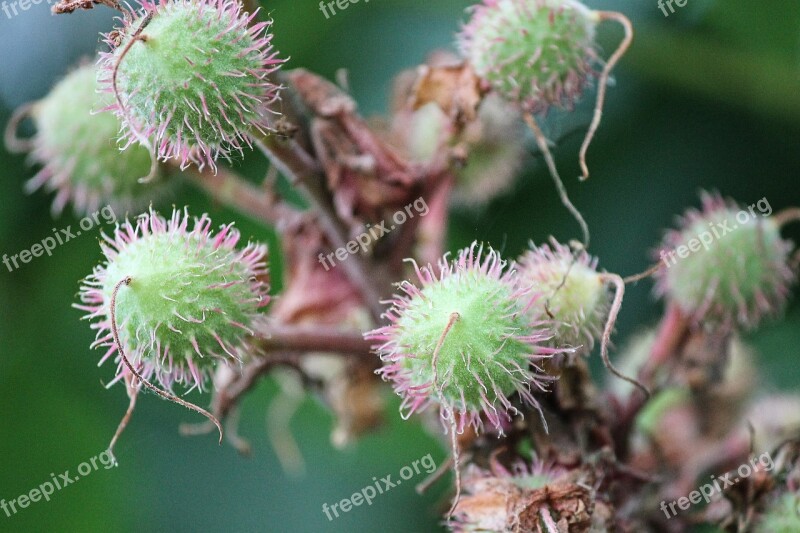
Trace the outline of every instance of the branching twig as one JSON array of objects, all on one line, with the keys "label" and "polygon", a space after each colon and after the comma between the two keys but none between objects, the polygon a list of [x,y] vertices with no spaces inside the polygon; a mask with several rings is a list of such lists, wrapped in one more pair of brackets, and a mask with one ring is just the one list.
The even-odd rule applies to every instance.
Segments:
[{"label": "branching twig", "polygon": [[[211,411],[220,420],[224,419],[237,404],[243,394],[250,390],[257,382],[259,378],[267,373],[274,367],[278,365],[286,365],[297,367],[297,354],[291,353],[275,353],[265,357],[257,359],[243,368],[238,378],[228,386],[216,392],[212,401]],[[207,433],[214,428],[208,424],[183,424],[180,428],[181,435],[198,435]]]},{"label": "branching twig", "polygon": [[125,13],[124,10],[117,0],[62,0],[61,2],[52,7],[52,13],[57,15],[60,14],[69,14],[79,9],[86,10],[93,9],[95,5],[103,5],[119,11]]}]

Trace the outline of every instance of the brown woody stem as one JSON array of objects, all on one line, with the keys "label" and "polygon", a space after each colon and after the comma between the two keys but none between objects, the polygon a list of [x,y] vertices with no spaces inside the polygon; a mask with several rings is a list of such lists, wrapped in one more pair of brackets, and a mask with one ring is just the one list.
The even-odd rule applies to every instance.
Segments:
[{"label": "brown woody stem", "polygon": [[267,351],[318,352],[331,352],[356,355],[367,357],[371,355],[371,343],[363,338],[362,332],[354,331],[346,331],[336,328],[320,326],[291,326],[279,325],[271,325],[260,332],[266,337],[260,340],[260,347]]},{"label": "brown woody stem", "polygon": [[[348,240],[345,228],[335,213],[329,194],[324,184],[324,177],[319,166],[313,158],[294,141],[281,141],[273,135],[255,137],[255,142],[262,151],[283,174],[294,184],[300,188],[310,202],[319,221],[320,227],[334,248],[345,248]],[[383,309],[380,303],[382,294],[374,280],[381,278],[370,274],[362,257],[356,255],[341,263],[341,264],[353,284],[360,292],[375,321],[379,322]]]}]

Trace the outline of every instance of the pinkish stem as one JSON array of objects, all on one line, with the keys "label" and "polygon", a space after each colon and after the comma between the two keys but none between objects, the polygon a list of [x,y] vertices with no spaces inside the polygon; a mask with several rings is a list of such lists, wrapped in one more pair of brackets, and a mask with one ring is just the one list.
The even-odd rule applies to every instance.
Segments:
[{"label": "pinkish stem", "polygon": [[209,171],[201,171],[193,166],[184,171],[193,177],[193,182],[205,191],[213,199],[242,213],[251,216],[260,221],[276,226],[288,219],[297,212],[287,205],[277,201],[273,193],[262,188],[252,185],[234,172],[223,168],[218,169],[216,175]]},{"label": "pinkish stem", "polygon": [[654,343],[648,360],[642,368],[638,376],[641,381],[650,384],[654,378],[655,373],[658,368],[677,353],[688,338],[689,330],[689,323],[688,319],[681,309],[676,304],[669,304]]},{"label": "pinkish stem", "polygon": [[[690,333],[689,320],[676,304],[669,304],[650,353],[649,359],[641,369],[637,377],[643,383],[650,387],[654,386],[654,379],[656,370],[672,358],[680,355]],[[633,427],[633,423],[641,409],[647,402],[648,398],[641,395],[632,395],[617,417],[618,421],[613,431],[614,439],[617,446],[617,457],[623,457],[627,454],[629,434]]]},{"label": "pinkish stem", "polygon": [[274,351],[313,352],[331,352],[369,357],[371,353],[371,343],[363,338],[362,333],[357,331],[346,331],[336,328],[320,326],[292,326],[275,324],[267,327],[259,333],[265,336],[260,342],[260,347],[265,350]]}]

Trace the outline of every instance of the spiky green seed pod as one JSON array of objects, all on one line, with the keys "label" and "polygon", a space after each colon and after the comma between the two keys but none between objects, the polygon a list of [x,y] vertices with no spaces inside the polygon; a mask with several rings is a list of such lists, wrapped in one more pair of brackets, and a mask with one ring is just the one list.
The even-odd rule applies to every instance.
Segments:
[{"label": "spiky green seed pod", "polygon": [[595,40],[596,27],[599,21],[597,14],[576,0],[484,0],[482,4],[473,7],[471,18],[459,37],[460,48],[475,70],[476,74],[487,81],[494,90],[510,101],[518,103],[528,111],[536,113],[545,111],[551,107],[572,108],[587,87],[593,75],[592,64],[596,61]]},{"label": "spiky green seed pod", "polygon": [[386,364],[379,372],[393,383],[396,392],[404,399],[403,408],[409,415],[433,403],[438,404],[443,420],[455,413],[459,432],[467,425],[482,429],[484,417],[499,432],[516,411],[509,399],[516,392],[525,403],[539,409],[533,391],[544,390],[547,378],[534,363],[561,351],[540,346],[553,336],[541,319],[531,320],[525,310],[538,294],[528,289],[522,290],[514,283],[514,271],[504,271],[506,265],[492,249],[484,256],[477,244],[462,250],[455,261],[441,260],[438,276],[432,267],[417,268],[421,288],[406,282],[401,285],[404,295],[394,297],[392,308],[386,314],[393,324],[367,334],[367,338],[383,341],[378,350]]},{"label": "spiky green seed pod", "polygon": [[657,273],[657,293],[674,302],[697,323],[715,324],[725,327],[741,326],[747,328],[754,328],[765,315],[774,315],[782,310],[788,298],[789,288],[795,277],[789,265],[789,257],[792,247],[791,243],[782,239],[779,226],[775,220],[753,210],[748,211],[716,194],[704,193],[702,197],[703,211],[689,210],[682,220],[680,229],[667,232],[657,256],[664,266]]},{"label": "spiky green seed pod", "polygon": [[610,294],[605,281],[597,270],[597,260],[584,251],[575,255],[570,248],[551,239],[551,245],[533,246],[519,260],[519,282],[544,295],[530,307],[531,316],[552,316],[555,335],[552,341],[555,346],[568,346],[576,349],[578,354],[588,354],[601,335],[608,317],[611,301]]},{"label": "spiky green seed pod", "polygon": [[278,87],[267,78],[281,63],[272,48],[268,22],[250,24],[257,13],[245,13],[240,3],[232,0],[178,0],[153,4],[145,2],[140,16],[126,21],[124,26],[106,37],[113,51],[103,55],[104,76],[101,80],[105,90],[120,97],[113,110],[126,124],[124,135],[130,143],[149,138],[161,160],[176,158],[185,166],[190,162],[214,168],[217,157],[227,157],[232,150],[241,152],[243,144],[250,144],[250,128],[263,133],[267,127],[268,106],[277,98]]},{"label": "spiky green seed pod", "polygon": [[[109,348],[101,362],[118,351],[112,335],[111,304],[115,289],[121,281],[130,278],[130,282],[118,294],[115,308],[121,343],[129,359],[145,379],[156,378],[166,390],[172,390],[173,382],[201,390],[219,362],[238,363],[251,351],[250,340],[261,316],[257,311],[269,302],[266,280],[266,246],[251,244],[241,250],[235,249],[241,235],[230,225],[224,226],[215,235],[210,231],[211,221],[206,215],[191,222],[188,214],[175,210],[168,221],[151,211],[141,215],[135,223],[125,222],[102,246],[108,263],[96,268],[80,290],[83,305],[75,306],[89,312],[88,318],[100,320],[92,327],[99,331],[94,345]],[[129,371],[120,361],[117,380]]]},{"label": "spiky green seed pod", "polygon": [[155,183],[142,184],[137,181],[150,172],[150,158],[147,150],[139,146],[131,146],[121,151],[116,142],[121,123],[114,115],[98,112],[114,102],[110,95],[96,93],[97,68],[88,63],[74,70],[58,83],[44,99],[33,105],[31,112],[36,128],[31,156],[32,160],[43,165],[39,173],[26,184],[29,192],[40,188],[57,192],[52,208],[55,214],[60,213],[67,203],[71,203],[76,213],[83,215],[108,205],[120,212],[144,207],[164,191]]}]

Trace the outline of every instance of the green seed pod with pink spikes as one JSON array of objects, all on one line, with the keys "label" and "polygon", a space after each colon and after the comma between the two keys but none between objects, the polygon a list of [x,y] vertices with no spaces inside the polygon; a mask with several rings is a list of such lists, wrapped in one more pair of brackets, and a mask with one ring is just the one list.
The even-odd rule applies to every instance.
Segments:
[{"label": "green seed pod with pink spikes", "polygon": [[[552,321],[554,334],[548,345],[561,350],[564,356],[555,359],[556,364],[572,364],[574,355],[589,355],[596,339],[601,341],[600,355],[606,368],[617,377],[637,387],[649,396],[650,392],[643,384],[619,371],[611,362],[609,356],[609,345],[615,322],[623,301],[625,286],[624,280],[619,275],[597,271],[597,260],[584,251],[573,252],[569,247],[559,244],[555,239],[551,239],[551,244],[538,247],[534,246],[519,260],[520,269],[517,283],[524,289],[532,290],[541,295],[529,308],[530,317],[541,316]],[[614,286],[613,299],[608,286]]]},{"label": "green seed pod with pink spikes", "polygon": [[[101,362],[119,351],[114,338],[114,323],[118,324],[119,339],[127,357],[147,381],[153,377],[170,392],[174,383],[202,390],[219,362],[238,364],[252,351],[251,341],[262,315],[257,311],[269,302],[266,278],[266,246],[251,244],[240,250],[235,249],[241,235],[230,225],[224,226],[215,234],[210,230],[211,222],[206,215],[191,222],[188,214],[175,210],[168,220],[151,211],[140,216],[134,224],[127,222],[116,229],[113,238],[107,236],[102,246],[108,263],[97,268],[83,284],[79,308],[89,312],[88,318],[99,320],[92,328],[99,330],[94,345],[106,347],[107,351]],[[127,376],[130,371],[119,356],[117,380]],[[121,291],[119,285],[128,279]]]},{"label": "green seed pod with pink spikes", "polygon": [[150,171],[150,158],[146,148],[136,145],[121,151],[116,141],[121,122],[111,114],[98,112],[114,101],[109,95],[96,93],[97,68],[88,63],[72,71],[56,85],[46,97],[30,107],[29,113],[36,126],[36,133],[30,142],[32,160],[43,165],[38,174],[27,183],[26,188],[31,191],[41,188],[57,193],[51,210],[56,214],[60,213],[67,203],[71,203],[76,213],[83,215],[108,205],[119,211],[146,207],[163,188],[156,183],[142,184],[137,181]]},{"label": "green seed pod with pink spikes", "polygon": [[553,107],[572,108],[589,84],[594,73],[592,66],[597,59],[595,40],[596,27],[600,19],[597,14],[576,0],[485,0],[472,8],[471,19],[459,36],[460,49],[475,70],[476,74],[488,82],[494,90],[510,101],[520,104],[527,111],[537,113]]},{"label": "green seed pod with pink spikes", "polygon": [[542,317],[532,320],[526,311],[531,302],[540,295],[534,291],[520,288],[515,282],[515,272],[505,270],[506,264],[493,249],[484,255],[482,249],[474,245],[460,252],[454,261],[441,260],[438,273],[431,267],[416,268],[421,288],[407,282],[400,285],[405,294],[394,298],[392,307],[386,314],[393,324],[367,334],[367,338],[382,341],[377,350],[386,364],[380,371],[384,378],[393,382],[396,392],[405,399],[401,408],[409,415],[433,403],[439,406],[442,420],[454,421],[460,433],[468,424],[480,430],[486,419],[493,428],[501,432],[516,411],[510,400],[515,393],[527,404],[540,409],[534,393],[544,389],[548,379],[535,363],[562,351],[542,345],[553,336]]},{"label": "green seed pod with pink spikes", "polygon": [[531,315],[550,316],[554,323],[555,336],[552,341],[555,346],[569,346],[575,348],[578,354],[588,354],[602,334],[611,306],[610,294],[602,274],[597,271],[597,260],[584,251],[574,254],[570,248],[551,239],[551,245],[533,246],[519,259],[519,281],[544,295],[531,306]]},{"label": "green seed pod with pink spikes", "polygon": [[740,326],[748,329],[757,326],[762,317],[779,313],[785,305],[795,276],[789,265],[789,255],[793,247],[791,243],[781,238],[779,222],[756,211],[741,209],[737,204],[718,195],[703,193],[702,198],[703,211],[689,210],[681,222],[681,228],[667,233],[661,246],[655,254],[662,263],[662,268],[656,273],[658,294],[677,304],[694,322],[727,327]]},{"label": "green seed pod with pink spikes", "polygon": [[278,88],[268,77],[282,62],[272,48],[269,22],[252,23],[258,12],[246,13],[239,2],[231,0],[163,0],[157,3],[145,1],[139,17],[126,17],[124,27],[106,36],[112,51],[103,54],[101,83],[105,91],[112,93],[116,100],[113,110],[126,125],[124,136],[128,142],[150,142],[160,160],[177,158],[183,167],[191,163],[214,168],[217,157],[229,157],[231,151],[241,152],[244,144],[250,145],[252,133],[263,134],[268,127],[269,105],[277,98]]}]

